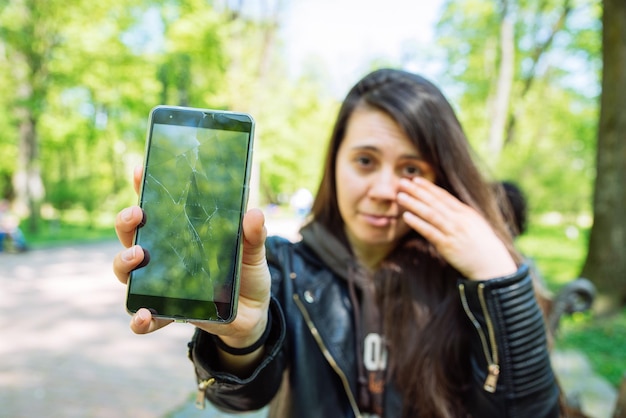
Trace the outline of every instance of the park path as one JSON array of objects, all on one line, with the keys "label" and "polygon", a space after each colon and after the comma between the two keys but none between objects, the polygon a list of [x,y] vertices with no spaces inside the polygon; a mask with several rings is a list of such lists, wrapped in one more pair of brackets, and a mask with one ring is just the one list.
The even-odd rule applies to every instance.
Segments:
[{"label": "park path", "polygon": [[101,243],[34,251],[16,255],[0,254],[0,417],[14,418],[47,417],[138,417],[157,417],[181,404],[194,389],[193,370],[186,356],[186,344],[192,331],[192,326],[181,324],[168,327],[160,332],[144,336],[133,335],[128,326],[129,317],[124,310],[125,287],[115,279],[111,267],[112,256],[121,248],[117,242]]},{"label": "park path", "polygon": [[[130,317],[124,309],[125,288],[113,275],[111,265],[114,254],[122,248],[114,241],[35,250],[20,254],[0,254],[0,418],[30,418],[34,417],[61,418],[146,418],[163,417],[185,405],[195,391],[193,368],[187,357],[187,343],[193,330],[189,324],[174,324],[153,334],[140,336],[133,334],[128,325]],[[292,221],[270,220],[267,225],[270,232],[293,238],[297,225]]]}]

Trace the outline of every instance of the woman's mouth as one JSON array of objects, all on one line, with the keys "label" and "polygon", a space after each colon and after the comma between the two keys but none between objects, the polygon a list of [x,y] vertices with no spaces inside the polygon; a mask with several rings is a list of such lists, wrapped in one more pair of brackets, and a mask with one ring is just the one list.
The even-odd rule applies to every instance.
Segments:
[{"label": "woman's mouth", "polygon": [[391,225],[396,219],[396,217],[390,216],[377,215],[367,214],[363,214],[364,221],[370,225],[376,227],[387,227]]}]

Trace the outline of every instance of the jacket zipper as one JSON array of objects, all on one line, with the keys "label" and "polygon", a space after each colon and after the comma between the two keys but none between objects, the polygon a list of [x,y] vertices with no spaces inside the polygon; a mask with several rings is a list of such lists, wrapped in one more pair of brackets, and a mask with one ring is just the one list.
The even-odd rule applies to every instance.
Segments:
[{"label": "jacket zipper", "polygon": [[205,409],[205,399],[206,395],[205,392],[208,387],[213,385],[217,381],[212,377],[208,379],[203,380],[198,383],[198,390],[195,403],[196,408],[201,410]]},{"label": "jacket zipper", "polygon": [[459,286],[463,308],[474,326],[477,330],[480,337],[484,353],[488,366],[487,375],[483,387],[485,391],[492,393],[496,391],[500,371],[497,346],[492,321],[488,311],[484,295],[484,283],[478,284],[478,294],[479,300],[483,313],[487,327],[488,335],[492,349],[490,352],[487,340],[480,324],[469,308],[465,291],[465,286],[461,283]]},{"label": "jacket zipper", "polygon": [[361,418],[361,415],[355,399],[351,391],[348,380],[344,372],[339,367],[322,340],[317,329],[313,323],[305,307],[300,299],[298,294],[294,294],[293,298],[296,304],[304,316],[305,321],[324,356],[330,365],[340,378],[343,384],[345,392],[346,392],[356,418]]}]

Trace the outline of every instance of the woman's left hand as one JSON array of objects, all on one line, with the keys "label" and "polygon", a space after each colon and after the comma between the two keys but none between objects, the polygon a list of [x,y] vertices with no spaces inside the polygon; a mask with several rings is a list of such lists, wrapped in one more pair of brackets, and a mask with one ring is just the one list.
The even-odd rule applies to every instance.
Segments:
[{"label": "woman's left hand", "polygon": [[517,270],[517,266],[505,245],[489,224],[478,212],[435,184],[421,177],[417,177],[411,180],[401,179],[397,201],[405,210],[402,217],[408,225],[433,244],[446,261],[466,277],[473,280],[484,280],[513,274]]}]

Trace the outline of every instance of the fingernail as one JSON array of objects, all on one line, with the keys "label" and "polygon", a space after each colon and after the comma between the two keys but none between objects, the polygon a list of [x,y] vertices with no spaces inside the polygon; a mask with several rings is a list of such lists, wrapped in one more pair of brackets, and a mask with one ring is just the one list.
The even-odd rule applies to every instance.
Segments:
[{"label": "fingernail", "polygon": [[121,217],[123,221],[128,222],[132,219],[133,209],[134,208],[127,208],[123,210],[121,214]]},{"label": "fingernail", "polygon": [[142,324],[148,319],[145,310],[140,310],[135,314],[134,321],[136,325],[140,325]]},{"label": "fingernail", "polygon": [[129,248],[122,252],[121,256],[123,261],[131,261],[135,258],[136,252],[136,246],[133,246]]}]

